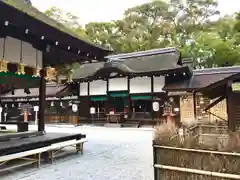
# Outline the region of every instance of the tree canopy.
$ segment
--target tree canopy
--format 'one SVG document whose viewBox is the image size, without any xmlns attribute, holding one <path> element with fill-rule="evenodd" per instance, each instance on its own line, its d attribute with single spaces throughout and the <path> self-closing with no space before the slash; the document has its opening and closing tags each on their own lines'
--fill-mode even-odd
<svg viewBox="0 0 240 180">
<path fill-rule="evenodd" d="M 99 45 L 109 47 L 113 49 L 115 53 L 121 53 L 147 50 L 155 48 L 174 47 L 178 48 L 182 52 L 182 56 L 188 58 L 192 58 L 196 68 L 211 67 L 230 66 L 240 64 L 240 12 L 235 14 L 222 17 L 218 9 L 218 5 L 215 0 L 193 0 L 182 3 L 178 0 L 172 0 L 168 2 L 161 0 L 154 0 L 154 1 L 130 8 L 126 10 L 122 19 L 109 22 L 89 22 L 84 28 L 78 23 L 78 18 L 70 13 L 65 14 L 62 10 L 55 7 L 51 8 L 45 12 L 47 15 L 64 24 L 75 32 Z"/>
</svg>

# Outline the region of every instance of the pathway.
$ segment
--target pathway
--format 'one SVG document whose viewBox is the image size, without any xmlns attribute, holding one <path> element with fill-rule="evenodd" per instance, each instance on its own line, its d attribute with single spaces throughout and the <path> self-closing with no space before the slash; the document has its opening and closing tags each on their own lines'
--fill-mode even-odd
<svg viewBox="0 0 240 180">
<path fill-rule="evenodd" d="M 152 159 L 152 149 L 151 147 L 152 131 L 144 129 L 123 129 L 109 128 L 87 127 L 47 127 L 47 132 L 82 132 L 87 134 L 88 141 L 85 145 L 84 155 L 71 155 L 65 158 L 58 160 L 56 164 L 48 165 L 50 164 L 44 165 L 39 169 L 29 169 L 19 172 L 20 171 L 14 172 L 7 176 L 1 178 L 1 180 L 153 180 Z"/>
</svg>

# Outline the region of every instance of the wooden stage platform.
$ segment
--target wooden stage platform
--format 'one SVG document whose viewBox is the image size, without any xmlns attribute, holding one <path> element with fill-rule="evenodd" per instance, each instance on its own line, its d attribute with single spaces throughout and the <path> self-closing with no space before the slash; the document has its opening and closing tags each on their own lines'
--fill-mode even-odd
<svg viewBox="0 0 240 180">
<path fill-rule="evenodd" d="M 44 134 L 41 132 L 27 132 L 23 133 L 5 134 L 0 135 L 0 156 L 12 154 L 21 152 L 35 149 L 49 146 L 56 143 L 59 143 L 72 140 L 79 140 L 86 137 L 86 135 L 80 133 L 76 134 L 56 133 L 48 133 Z"/>
</svg>

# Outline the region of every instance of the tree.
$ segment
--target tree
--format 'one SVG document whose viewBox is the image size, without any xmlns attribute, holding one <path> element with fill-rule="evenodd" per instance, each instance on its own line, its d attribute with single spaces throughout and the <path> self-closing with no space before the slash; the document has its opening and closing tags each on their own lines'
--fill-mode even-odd
<svg viewBox="0 0 240 180">
<path fill-rule="evenodd" d="M 56 7 L 51 7 L 50 9 L 45 11 L 45 14 L 51 18 L 55 20 L 64 25 L 71 30 L 81 37 L 85 37 L 86 38 L 85 32 L 81 25 L 80 25 L 78 21 L 79 19 L 77 16 L 73 15 L 70 13 L 65 13 L 60 9 Z M 71 74 L 73 70 L 79 68 L 80 64 L 79 63 L 75 63 L 71 65 L 62 65 L 57 67 L 58 76 L 65 75 L 69 75 Z"/>
<path fill-rule="evenodd" d="M 181 50 L 183 58 L 193 58 L 196 67 L 208 67 L 232 65 L 240 62 L 239 58 L 240 30 L 240 12 L 234 16 L 226 16 L 212 22 L 212 17 L 218 17 L 219 13 L 217 9 L 217 4 L 215 0 L 190 0 L 182 4 L 180 0 L 162 1 L 164 0 L 156 0 L 126 10 L 122 19 L 116 21 L 106 22 L 92 22 L 87 24 L 84 30 L 78 23 L 78 18 L 71 14 L 64 14 L 61 10 L 54 7 L 47 12 L 48 15 L 69 27 L 77 33 L 88 38 L 96 44 L 109 47 L 116 53 L 121 53 L 139 51 L 167 47 L 176 47 Z"/>
</svg>

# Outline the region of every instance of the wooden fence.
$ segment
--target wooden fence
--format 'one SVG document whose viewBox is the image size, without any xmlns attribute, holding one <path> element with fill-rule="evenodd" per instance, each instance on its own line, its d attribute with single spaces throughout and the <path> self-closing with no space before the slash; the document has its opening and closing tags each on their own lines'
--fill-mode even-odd
<svg viewBox="0 0 240 180">
<path fill-rule="evenodd" d="M 161 146 L 153 144 L 153 149 L 154 171 L 154 180 L 219 180 L 240 179 L 240 153 L 231 153 L 214 151 L 198 150 L 194 149 L 178 148 L 165 146 Z"/>
<path fill-rule="evenodd" d="M 153 142 L 153 149 L 154 171 L 154 180 L 219 180 L 240 179 L 240 153 L 233 153 L 214 151 L 193 149 L 181 148 L 166 146 L 159 146 Z M 199 143 L 210 144 L 212 145 L 215 141 L 217 141 L 221 138 L 228 138 L 227 134 L 228 130 L 227 126 L 205 125 L 197 125 L 187 130 L 184 134 L 185 138 L 188 136 L 195 136 Z M 176 136 L 172 138 L 179 138 L 179 136 Z"/>
</svg>

